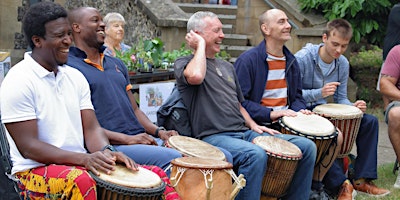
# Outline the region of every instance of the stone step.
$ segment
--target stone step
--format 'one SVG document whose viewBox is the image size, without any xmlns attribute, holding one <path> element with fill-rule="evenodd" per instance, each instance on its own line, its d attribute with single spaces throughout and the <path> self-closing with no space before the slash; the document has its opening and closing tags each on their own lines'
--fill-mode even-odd
<svg viewBox="0 0 400 200">
<path fill-rule="evenodd" d="M 225 45 L 240 46 L 244 46 L 248 45 L 248 37 L 246 35 L 234 34 L 225 33 L 225 39 L 223 40 L 223 44 Z"/>
<path fill-rule="evenodd" d="M 194 13 L 198 11 L 208 11 L 212 12 L 216 14 L 231 15 L 236 15 L 237 11 L 237 6 L 229 5 L 208 4 L 189 3 L 175 3 L 185 12 L 190 13 Z"/>
<path fill-rule="evenodd" d="M 238 57 L 239 55 L 245 51 L 250 49 L 254 47 L 250 46 L 235 46 L 225 45 L 221 45 L 221 50 L 225 50 L 228 54 L 229 53 L 232 58 Z"/>
<path fill-rule="evenodd" d="M 234 29 L 232 24 L 223 24 L 223 26 L 222 26 L 224 34 L 233 34 L 234 33 Z"/>
</svg>

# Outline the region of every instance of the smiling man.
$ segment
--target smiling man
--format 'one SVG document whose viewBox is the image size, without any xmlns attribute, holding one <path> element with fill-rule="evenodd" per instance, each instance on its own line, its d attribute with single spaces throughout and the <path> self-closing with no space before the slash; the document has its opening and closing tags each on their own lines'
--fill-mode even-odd
<svg viewBox="0 0 400 200">
<path fill-rule="evenodd" d="M 300 66 L 303 88 L 303 96 L 307 103 L 307 107 L 311 110 L 318 105 L 327 103 L 327 97 L 333 96 L 334 102 L 340 104 L 345 104 L 354 106 L 365 112 L 367 107 L 366 102 L 362 100 L 358 100 L 353 103 L 348 100 L 347 93 L 347 81 L 349 77 L 349 63 L 347 59 L 343 54 L 347 49 L 353 34 L 352 28 L 350 23 L 343 19 L 336 19 L 327 23 L 325 30 L 322 36 L 323 43 L 319 44 L 307 44 L 299 51 L 295 55 Z M 337 159 L 324 178 L 325 187 L 329 194 L 338 195 L 338 200 L 349 199 L 353 199 L 356 194 L 355 190 L 376 197 L 384 196 L 390 193 L 390 191 L 376 186 L 373 182 L 377 177 L 377 152 L 379 124 L 376 117 L 368 114 L 364 114 L 361 123 L 356 140 L 357 154 L 354 180 L 348 180 L 339 164 Z"/>
<path fill-rule="evenodd" d="M 18 180 L 18 184 L 21 191 L 21 199 L 96 199 L 96 183 L 86 171 L 90 171 L 96 174 L 100 172 L 111 173 L 114 169 L 116 162 L 125 163 L 127 167 L 133 170 L 137 170 L 136 164 L 122 153 L 112 151 L 104 131 L 98 123 L 90 98 L 89 86 L 84 76 L 77 70 L 66 65 L 69 49 L 72 42 L 72 36 L 66 10 L 58 4 L 50 2 L 42 2 L 32 5 L 25 15 L 22 24 L 26 39 L 32 49 L 32 52 L 26 52 L 23 60 L 11 68 L 4 80 L 0 91 L 1 97 L 1 118 L 9 133 L 8 141 L 10 145 L 10 153 L 13 166 L 12 173 Z"/>
<path fill-rule="evenodd" d="M 296 171 L 301 176 L 297 176 L 297 180 L 293 181 L 289 190 L 283 199 L 299 199 L 306 200 L 309 196 L 308 192 L 311 184 L 312 168 L 315 161 L 316 148 L 311 140 L 293 135 L 281 134 L 277 131 L 264 126 L 259 125 L 250 117 L 248 112 L 240 105 L 244 100 L 236 73 L 231 63 L 214 57 L 220 51 L 220 47 L 225 36 L 222 29 L 222 24 L 217 15 L 211 12 L 204 12 L 200 11 L 193 14 L 187 22 L 187 33 L 185 38 L 190 47 L 194 49 L 194 54 L 179 58 L 175 62 L 175 74 L 178 88 L 181 93 L 184 104 L 187 108 L 192 128 L 192 133 L 195 137 L 218 147 L 222 147 L 232 154 L 234 168 L 247 179 L 246 187 L 241 190 L 235 200 L 253 200 L 260 199 L 262 183 L 266 168 L 268 158 L 264 149 L 252 143 L 253 139 L 260 136 L 278 137 L 298 145 L 303 154 Z"/>
<path fill-rule="evenodd" d="M 297 62 L 294 56 L 284 44 L 291 39 L 291 27 L 288 17 L 282 10 L 276 9 L 271 9 L 266 11 L 259 16 L 259 24 L 260 30 L 264 38 L 258 46 L 247 51 L 240 55 L 234 64 L 243 95 L 245 99 L 242 103 L 243 106 L 254 120 L 258 123 L 267 125 L 269 127 L 280 130 L 281 128 L 277 121 L 283 116 L 294 117 L 299 112 L 310 115 L 311 111 L 307 110 L 305 101 L 302 96 L 302 92 L 300 70 Z M 325 156 L 315 167 L 312 182 L 310 177 L 304 176 L 304 172 L 297 171 L 293 179 L 291 187 L 298 188 L 305 195 L 307 190 L 312 189 L 310 196 L 311 200 L 317 199 L 322 200 L 328 199 L 328 195 L 323 192 L 322 180 L 331 165 L 332 152 L 338 153 L 337 145 L 332 145 L 329 149 L 329 156 Z M 299 147 L 304 145 L 300 139 L 296 143 Z M 312 170 L 312 165 L 305 167 Z M 301 187 L 297 185 L 302 182 Z M 341 139 L 336 141 L 342 141 Z"/>
</svg>

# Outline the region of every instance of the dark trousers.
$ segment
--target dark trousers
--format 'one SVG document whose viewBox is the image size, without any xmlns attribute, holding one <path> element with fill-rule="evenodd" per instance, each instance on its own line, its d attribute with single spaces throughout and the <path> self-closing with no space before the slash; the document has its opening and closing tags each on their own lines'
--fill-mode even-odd
<svg viewBox="0 0 400 200">
<path fill-rule="evenodd" d="M 368 114 L 364 114 L 361 123 L 359 131 L 356 139 L 357 155 L 354 168 L 354 179 L 364 178 L 369 179 L 377 179 L 377 148 L 378 142 L 379 126 L 378 119 L 374 116 Z M 336 191 L 347 178 L 344 173 L 342 165 L 340 160 L 336 158 L 336 160 L 325 176 L 323 180 L 326 189 L 333 191 Z"/>
</svg>

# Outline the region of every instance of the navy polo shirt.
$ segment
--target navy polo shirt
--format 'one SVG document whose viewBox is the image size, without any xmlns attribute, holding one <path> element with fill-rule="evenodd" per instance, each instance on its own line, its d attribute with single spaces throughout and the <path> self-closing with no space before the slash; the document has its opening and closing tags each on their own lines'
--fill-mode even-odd
<svg viewBox="0 0 400 200">
<path fill-rule="evenodd" d="M 103 59 L 103 63 L 102 68 L 105 70 L 101 70 L 92 64 L 85 62 L 87 56 L 85 52 L 75 47 L 70 47 L 67 65 L 75 68 L 82 72 L 86 78 L 90 86 L 91 98 L 95 110 L 96 116 L 101 126 L 106 129 L 130 135 L 133 135 L 145 132 L 145 130 L 136 117 L 127 93 L 126 89 L 130 82 L 128 72 L 126 67 L 121 60 L 105 55 Z M 105 47 L 104 46 L 99 49 L 99 54 L 104 51 Z"/>
</svg>

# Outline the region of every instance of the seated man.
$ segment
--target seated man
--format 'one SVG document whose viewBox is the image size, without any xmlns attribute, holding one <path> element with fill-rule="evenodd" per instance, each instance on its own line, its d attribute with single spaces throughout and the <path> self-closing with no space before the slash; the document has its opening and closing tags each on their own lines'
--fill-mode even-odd
<svg viewBox="0 0 400 200">
<path fill-rule="evenodd" d="M 132 94 L 130 80 L 125 66 L 119 59 L 102 54 L 106 46 L 103 46 L 105 37 L 104 30 L 105 26 L 102 21 L 102 17 L 97 9 L 89 7 L 80 7 L 69 12 L 69 19 L 72 29 L 72 34 L 74 39 L 75 47 L 71 47 L 69 53 L 68 64 L 82 72 L 86 78 L 90 85 L 91 97 L 95 110 L 96 114 L 101 126 L 105 129 L 111 144 L 114 144 L 117 150 L 123 152 L 140 164 L 155 165 L 165 169 L 169 166 L 171 160 L 182 156 L 177 150 L 159 146 L 156 140 L 160 143 L 173 135 L 178 135 L 177 131 L 167 131 L 162 127 L 158 127 L 151 122 L 148 118 L 138 107 Z"/>
<path fill-rule="evenodd" d="M 266 170 L 267 156 L 264 149 L 252 143 L 253 139 L 259 136 L 267 136 L 278 135 L 277 137 L 287 140 L 297 145 L 303 153 L 303 157 L 300 161 L 294 178 L 284 199 L 308 199 L 311 185 L 311 180 L 316 154 L 315 144 L 310 140 L 298 136 L 279 134 L 278 131 L 257 125 L 241 105 L 244 99 L 232 64 L 214 57 L 219 51 L 224 35 L 221 22 L 215 14 L 210 12 L 197 12 L 190 17 L 187 26 L 187 33 L 185 38 L 190 47 L 194 49 L 194 55 L 178 58 L 175 63 L 175 75 L 177 82 L 177 86 L 187 109 L 192 127 L 193 136 L 211 144 L 228 150 L 233 155 L 233 165 L 239 174 L 243 174 L 247 181 L 246 186 L 239 193 L 236 199 L 251 200 L 260 199 L 262 181 Z"/>
<path fill-rule="evenodd" d="M 395 45 L 389 52 L 384 64 L 381 72 L 380 87 L 380 91 L 384 96 L 390 100 L 390 102 L 386 108 L 385 115 L 385 120 L 388 125 L 388 130 L 389 138 L 392 144 L 394 150 L 396 154 L 397 160 L 400 160 L 400 104 L 400 60 L 398 55 L 400 54 L 400 45 Z M 394 185 L 394 188 L 400 189 L 400 174 L 399 174 Z"/>
<path fill-rule="evenodd" d="M 109 143 L 104 131 L 100 126 L 96 118 L 90 98 L 89 86 L 83 75 L 77 70 L 65 65 L 68 57 L 68 49 L 72 42 L 72 37 L 66 10 L 58 4 L 50 2 L 40 2 L 30 7 L 24 16 L 22 26 L 27 40 L 33 51 L 25 53 L 23 60 L 11 68 L 4 80 L 0 89 L 1 101 L 1 118 L 9 132 L 8 138 L 11 158 L 13 164 L 12 173 L 18 180 L 22 199 L 96 199 L 96 183 L 86 171 L 90 171 L 99 176 L 99 172 L 112 173 L 117 162 L 125 163 L 126 167 L 132 170 L 138 170 L 135 162 L 121 152 L 117 152 Z"/>
<path fill-rule="evenodd" d="M 328 103 L 326 98 L 333 95 L 334 103 L 352 105 L 358 108 L 365 113 L 367 107 L 365 101 L 361 100 L 351 103 L 347 97 L 347 82 L 349 75 L 349 63 L 345 56 L 341 55 L 345 52 L 352 37 L 352 28 L 350 23 L 343 19 L 336 19 L 327 23 L 326 28 L 322 36 L 323 43 L 319 44 L 308 44 L 295 54 L 297 60 L 299 64 L 302 78 L 303 96 L 306 101 L 308 109 L 312 110 L 315 106 Z M 390 191 L 382 188 L 378 188 L 372 181 L 377 178 L 377 152 L 379 124 L 375 116 L 364 114 L 361 123 L 356 140 L 357 154 L 355 169 L 355 179 L 350 182 L 345 175 L 337 160 L 335 162 L 329 170 L 324 179 L 325 188 L 333 195 L 338 194 L 338 199 L 353 199 L 356 194 L 355 190 L 374 196 L 384 196 L 390 193 Z"/>
<path fill-rule="evenodd" d="M 290 32 L 291 26 L 286 15 L 283 11 L 276 9 L 271 9 L 260 15 L 259 20 L 260 29 L 264 37 L 264 39 L 258 46 L 247 51 L 240 55 L 234 64 L 245 100 L 243 101 L 242 105 L 256 122 L 260 124 L 268 124 L 269 127 L 280 130 L 281 128 L 277 121 L 280 117 L 287 116 L 291 117 L 297 115 L 296 112 L 299 111 L 305 114 L 311 114 L 311 111 L 306 110 L 306 106 L 305 101 L 302 96 L 301 77 L 299 67 L 293 54 L 287 48 L 284 44 L 291 39 Z M 336 145 L 331 145 L 329 151 L 326 155 L 315 167 L 312 184 L 312 192 L 309 199 L 328 200 L 328 195 L 324 192 L 322 180 L 331 165 L 333 164 L 332 159 L 336 158 L 342 143 L 342 136 L 340 132 Z M 282 29 L 285 31 L 277 31 Z"/>
</svg>

